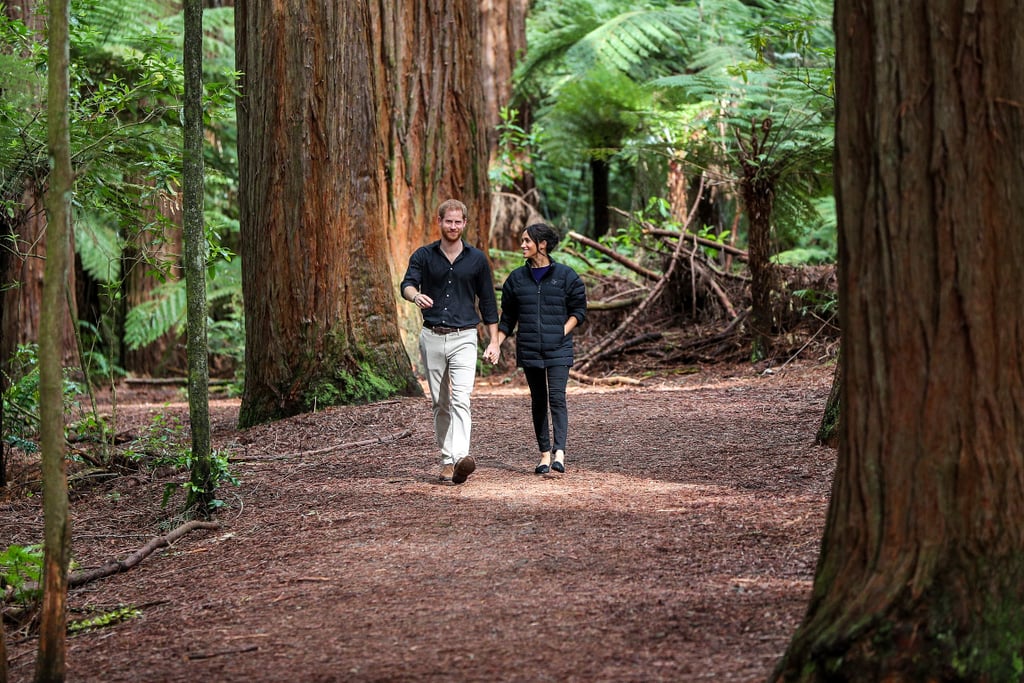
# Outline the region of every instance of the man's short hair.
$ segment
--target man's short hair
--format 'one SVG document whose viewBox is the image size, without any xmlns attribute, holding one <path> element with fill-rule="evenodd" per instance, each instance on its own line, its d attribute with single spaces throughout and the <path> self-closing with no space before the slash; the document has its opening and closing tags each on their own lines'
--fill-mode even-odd
<svg viewBox="0 0 1024 683">
<path fill-rule="evenodd" d="M 468 210 L 465 204 L 460 201 L 453 199 L 448 199 L 440 204 L 438 208 L 438 218 L 443 220 L 447 212 L 451 210 L 460 210 L 464 221 L 468 220 Z"/>
</svg>

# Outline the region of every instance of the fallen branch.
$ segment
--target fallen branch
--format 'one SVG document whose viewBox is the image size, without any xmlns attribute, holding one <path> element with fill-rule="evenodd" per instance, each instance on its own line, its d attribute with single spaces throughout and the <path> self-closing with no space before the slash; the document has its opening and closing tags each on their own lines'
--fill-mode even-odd
<svg viewBox="0 0 1024 683">
<path fill-rule="evenodd" d="M 745 263 L 748 259 L 748 253 L 745 251 L 727 244 L 685 233 L 654 227 L 650 224 L 645 222 L 641 222 L 644 234 L 659 237 L 665 237 L 673 239 L 681 238 L 687 241 L 693 242 L 699 245 L 725 252 Z"/>
<path fill-rule="evenodd" d="M 113 575 L 127 570 L 135 566 L 158 548 L 168 546 L 191 531 L 198 529 L 216 530 L 222 528 L 219 522 L 190 521 L 178 527 L 164 536 L 155 538 L 123 561 L 113 561 L 95 569 L 77 571 L 71 574 L 68 579 L 68 587 L 77 587 L 97 579 Z"/>
<path fill-rule="evenodd" d="M 699 245 L 722 251 L 738 258 L 738 260 L 746 262 L 748 258 L 747 252 L 732 245 L 701 237 L 690 233 L 657 228 L 650 222 L 638 220 L 645 234 L 660 237 L 666 237 L 674 239 L 682 239 L 693 242 L 695 245 Z M 609 207 L 614 211 L 633 220 L 637 220 L 634 215 L 615 207 Z M 735 237 L 735 228 L 731 233 Z"/>
<path fill-rule="evenodd" d="M 608 349 L 593 357 L 591 362 L 596 362 L 618 354 L 630 348 L 649 341 L 656 341 L 664 338 L 661 332 L 652 332 L 635 337 L 625 341 L 610 349 Z"/>
<path fill-rule="evenodd" d="M 596 378 L 579 372 L 574 370 L 570 370 L 570 377 L 580 382 L 585 383 L 599 385 L 613 385 L 618 384 L 641 385 L 641 381 L 636 379 L 622 376 L 612 376 L 601 378 Z"/>
<path fill-rule="evenodd" d="M 588 311 L 605 311 L 616 310 L 633 306 L 642 302 L 644 298 L 640 296 L 616 301 L 588 301 L 587 304 Z"/>
<path fill-rule="evenodd" d="M 604 245 L 581 234 L 574 231 L 569 231 L 568 236 L 579 242 L 596 250 L 608 257 L 650 280 L 657 281 L 662 276 L 655 271 L 646 268 L 615 252 Z"/>
<path fill-rule="evenodd" d="M 209 652 L 191 653 L 187 655 L 189 660 L 197 660 L 206 659 L 223 656 L 228 656 L 256 651 L 260 648 L 256 645 L 250 645 L 241 648 Z"/>
</svg>

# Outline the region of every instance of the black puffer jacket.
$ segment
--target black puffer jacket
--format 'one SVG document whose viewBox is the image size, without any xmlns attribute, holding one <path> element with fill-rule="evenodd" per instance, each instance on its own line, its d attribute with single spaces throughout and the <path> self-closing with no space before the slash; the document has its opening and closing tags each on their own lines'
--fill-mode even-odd
<svg viewBox="0 0 1024 683">
<path fill-rule="evenodd" d="M 584 283 L 575 271 L 568 266 L 552 261 L 552 265 L 539 284 L 533 280 L 529 263 L 514 270 L 503 284 L 499 329 L 510 337 L 515 331 L 517 367 L 538 368 L 573 364 L 573 334 L 564 335 L 564 325 L 570 316 L 575 316 L 581 325 L 585 321 L 587 301 Z"/>
</svg>

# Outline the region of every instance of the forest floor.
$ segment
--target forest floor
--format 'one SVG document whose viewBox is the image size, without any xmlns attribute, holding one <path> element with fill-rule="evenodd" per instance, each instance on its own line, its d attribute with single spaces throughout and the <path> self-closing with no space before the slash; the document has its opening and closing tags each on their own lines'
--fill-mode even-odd
<svg viewBox="0 0 1024 683">
<path fill-rule="evenodd" d="M 609 387 L 570 383 L 570 439 L 565 474 L 537 475 L 527 389 L 514 373 L 480 378 L 473 400 L 475 473 L 462 485 L 440 483 L 427 398 L 403 398 L 364 406 L 336 407 L 245 430 L 237 430 L 238 400 L 212 399 L 213 447 L 228 451 L 239 485 L 224 487 L 218 529 L 191 531 L 121 573 L 71 589 L 70 618 L 78 621 L 126 606 L 138 610 L 119 621 L 68 637 L 68 681 L 745 681 L 764 680 L 783 653 L 806 608 L 824 521 L 836 452 L 814 442 L 832 377 L 832 365 L 798 360 L 768 373 L 747 365 L 711 365 L 646 377 L 639 386 Z M 180 525 L 181 491 L 161 507 L 166 483 L 185 481 L 180 473 L 147 470 L 110 479 L 72 479 L 73 559 L 79 571 L 124 558 Z M 0 546 L 39 543 L 43 526 L 38 479 L 13 461 L 8 489 L 0 493 Z M 117 429 L 137 435 L 157 424 L 187 424 L 188 409 L 179 391 L 128 384 L 118 391 Z M 7 623 L 9 680 L 32 681 L 37 643 L 30 626 Z"/>
</svg>

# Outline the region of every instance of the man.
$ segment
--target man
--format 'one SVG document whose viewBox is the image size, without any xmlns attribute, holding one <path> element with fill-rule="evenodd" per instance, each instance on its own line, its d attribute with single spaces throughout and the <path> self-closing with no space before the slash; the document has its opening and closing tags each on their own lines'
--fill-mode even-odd
<svg viewBox="0 0 1024 683">
<path fill-rule="evenodd" d="M 450 199 L 440 205 L 437 212 L 441 238 L 416 250 L 411 256 L 401 287 L 402 297 L 420 307 L 423 319 L 419 346 L 432 399 L 435 440 L 441 451 L 442 467 L 439 479 L 461 485 L 475 469 L 475 460 L 469 453 L 471 428 L 470 397 L 474 385 L 478 347 L 477 326 L 483 319 L 492 339 L 497 336 L 498 311 L 490 266 L 485 254 L 462 239 L 467 223 L 467 208 L 462 202 Z"/>
</svg>

